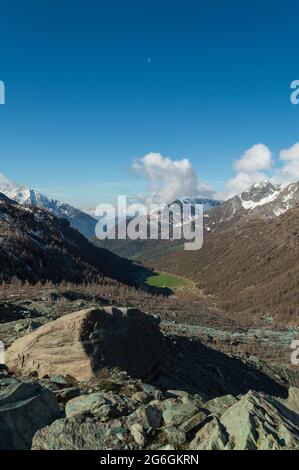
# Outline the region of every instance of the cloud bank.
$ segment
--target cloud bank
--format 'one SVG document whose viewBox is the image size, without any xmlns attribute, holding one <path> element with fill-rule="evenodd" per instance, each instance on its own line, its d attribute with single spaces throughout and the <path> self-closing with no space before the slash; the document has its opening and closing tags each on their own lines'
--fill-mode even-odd
<svg viewBox="0 0 299 470">
<path fill-rule="evenodd" d="M 271 169 L 273 164 L 272 154 L 269 148 L 263 144 L 256 144 L 251 147 L 238 159 L 234 163 L 233 167 L 236 174 L 225 183 L 226 189 L 225 194 L 226 198 L 240 193 L 245 190 L 253 184 L 267 179 L 267 174 L 264 172 Z"/>
<path fill-rule="evenodd" d="M 281 169 L 276 173 L 275 179 L 279 182 L 286 183 L 290 183 L 299 180 L 299 142 L 288 148 L 284 149 L 280 151 L 279 157 L 283 165 Z"/>
<path fill-rule="evenodd" d="M 252 185 L 267 179 L 275 184 L 287 184 L 299 180 L 299 142 L 288 148 L 282 149 L 279 154 L 279 158 L 275 160 L 269 147 L 263 143 L 255 144 L 245 151 L 233 164 L 233 176 L 224 183 L 225 190 L 221 193 L 217 193 L 211 186 L 200 179 L 191 163 L 188 159 L 176 160 L 164 156 L 159 153 L 150 153 L 134 161 L 131 168 L 135 175 L 141 176 L 147 180 L 148 196 L 140 195 L 139 198 L 144 202 L 170 203 L 177 198 L 190 197 L 201 197 L 215 199 L 227 199 L 241 193 Z"/>
<path fill-rule="evenodd" d="M 206 183 L 200 180 L 197 175 L 195 170 L 188 159 L 176 160 L 163 156 L 159 153 L 149 153 L 143 157 L 134 161 L 131 167 L 134 174 L 142 176 L 148 181 L 148 189 L 151 193 L 149 197 L 141 196 L 142 199 L 148 202 L 169 203 L 178 198 L 200 196 L 210 198 L 215 198 L 215 193 L 211 187 Z"/>
</svg>

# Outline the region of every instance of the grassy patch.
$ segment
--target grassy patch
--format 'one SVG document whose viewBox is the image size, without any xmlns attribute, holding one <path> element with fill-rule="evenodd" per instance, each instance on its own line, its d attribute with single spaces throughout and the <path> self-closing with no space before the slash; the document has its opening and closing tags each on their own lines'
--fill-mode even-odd
<svg viewBox="0 0 299 470">
<path fill-rule="evenodd" d="M 188 281 L 185 280 L 181 278 L 171 275 L 163 273 L 158 273 L 155 275 L 151 276 L 146 279 L 146 284 L 150 286 L 163 288 L 164 287 L 171 288 L 187 286 L 189 285 Z"/>
</svg>

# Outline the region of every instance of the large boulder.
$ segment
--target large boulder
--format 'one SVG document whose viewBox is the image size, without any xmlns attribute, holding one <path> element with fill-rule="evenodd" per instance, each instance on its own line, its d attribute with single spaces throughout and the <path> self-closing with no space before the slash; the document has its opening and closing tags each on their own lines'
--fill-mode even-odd
<svg viewBox="0 0 299 470">
<path fill-rule="evenodd" d="M 159 329 L 159 320 L 155 317 L 144 313 L 137 309 L 106 307 L 84 310 L 66 315 L 15 341 L 6 353 L 6 363 L 11 370 L 20 372 L 24 375 L 36 370 L 39 377 L 60 374 L 64 375 L 68 374 L 81 381 L 90 379 L 103 368 L 119 368 L 138 378 L 152 378 L 159 370 L 165 353 L 163 337 Z"/>
<path fill-rule="evenodd" d="M 54 394 L 49 390 L 43 388 L 38 384 L 28 384 L 21 382 L 14 378 L 7 377 L 0 380 L 0 450 L 25 450 L 31 448 L 32 439 L 37 430 L 45 426 L 50 424 L 62 415 Z"/>
</svg>

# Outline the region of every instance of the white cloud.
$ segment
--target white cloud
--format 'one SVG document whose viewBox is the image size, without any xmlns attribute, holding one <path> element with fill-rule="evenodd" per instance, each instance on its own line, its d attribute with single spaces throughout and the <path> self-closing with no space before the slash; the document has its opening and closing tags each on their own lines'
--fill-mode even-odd
<svg viewBox="0 0 299 470">
<path fill-rule="evenodd" d="M 132 171 L 137 175 L 141 175 L 146 178 L 151 195 L 147 200 L 149 202 L 169 203 L 177 198 L 201 196 L 204 197 L 213 197 L 215 193 L 210 186 L 199 179 L 193 167 L 188 159 L 176 160 L 163 156 L 159 153 L 150 153 L 141 158 L 135 160 L 131 167 Z"/>
<path fill-rule="evenodd" d="M 235 175 L 226 182 L 226 186 L 225 197 L 227 198 L 240 193 L 254 184 L 267 179 L 267 175 L 264 171 L 270 170 L 273 164 L 271 151 L 265 144 L 256 144 L 249 148 L 239 159 L 234 162 Z"/>
<path fill-rule="evenodd" d="M 258 172 L 250 174 L 242 172 L 238 172 L 234 177 L 230 179 L 226 182 L 226 186 L 227 190 L 224 197 L 228 198 L 241 193 L 248 188 L 254 184 L 266 180 L 267 178 L 266 174 Z"/>
<path fill-rule="evenodd" d="M 283 164 L 282 168 L 278 170 L 275 176 L 275 180 L 282 183 L 288 183 L 296 181 L 299 179 L 299 143 L 295 143 L 294 145 L 289 148 L 283 149 L 280 153 L 279 157 Z"/>
<path fill-rule="evenodd" d="M 270 149 L 266 145 L 262 144 L 257 144 L 245 151 L 245 152 L 239 159 L 235 161 L 234 165 L 235 171 L 243 172 L 249 174 L 256 174 L 260 171 L 266 170 L 271 168 L 272 164 L 272 155 Z"/>
</svg>

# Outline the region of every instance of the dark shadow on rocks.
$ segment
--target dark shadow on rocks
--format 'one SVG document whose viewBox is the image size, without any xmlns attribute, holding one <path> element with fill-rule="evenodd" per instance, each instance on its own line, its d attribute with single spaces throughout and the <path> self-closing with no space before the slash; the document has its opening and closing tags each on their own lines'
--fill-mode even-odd
<svg viewBox="0 0 299 470">
<path fill-rule="evenodd" d="M 101 305 L 106 306 L 110 304 L 108 300 L 101 296 L 96 294 L 89 294 L 84 292 L 68 290 L 66 291 L 53 291 L 49 293 L 48 297 L 48 301 L 51 302 L 57 303 L 65 301 L 72 302 L 81 301 L 92 302 L 96 302 Z"/>
<path fill-rule="evenodd" d="M 131 376 L 151 380 L 161 369 L 166 352 L 164 337 L 160 331 L 159 326 L 160 321 L 158 317 L 146 314 L 137 309 L 132 308 L 126 309 L 122 309 L 111 307 L 104 309 L 92 309 L 84 320 L 81 329 L 81 339 L 85 351 L 90 359 L 92 369 L 95 373 L 103 368 L 117 368 L 128 372 Z"/>
<path fill-rule="evenodd" d="M 273 377 L 269 376 L 255 364 L 249 361 L 245 362 L 235 357 L 229 356 L 223 353 L 207 347 L 197 340 L 184 337 L 175 337 L 167 340 L 168 348 L 168 352 L 164 367 L 153 383 L 164 390 L 171 389 L 177 389 L 199 394 L 207 400 L 220 396 L 228 394 L 237 395 L 245 394 L 250 390 L 261 391 L 274 396 L 286 398 L 288 394 L 288 384 L 283 384 Z"/>
<path fill-rule="evenodd" d="M 21 320 L 29 318 L 36 318 L 40 317 L 40 313 L 34 310 L 28 310 L 22 306 L 15 304 L 7 302 L 0 301 L 0 323 L 6 323 L 14 321 Z"/>
</svg>

